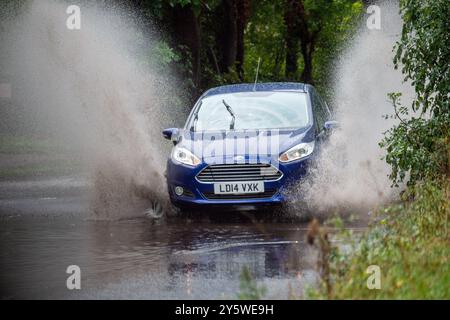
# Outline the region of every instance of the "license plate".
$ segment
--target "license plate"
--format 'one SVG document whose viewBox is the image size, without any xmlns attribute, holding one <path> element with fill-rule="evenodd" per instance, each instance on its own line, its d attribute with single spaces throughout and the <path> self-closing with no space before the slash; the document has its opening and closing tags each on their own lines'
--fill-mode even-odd
<svg viewBox="0 0 450 320">
<path fill-rule="evenodd" d="M 214 194 L 238 194 L 259 193 L 264 192 L 264 181 L 249 181 L 247 182 L 238 182 L 216 183 L 214 185 Z"/>
</svg>

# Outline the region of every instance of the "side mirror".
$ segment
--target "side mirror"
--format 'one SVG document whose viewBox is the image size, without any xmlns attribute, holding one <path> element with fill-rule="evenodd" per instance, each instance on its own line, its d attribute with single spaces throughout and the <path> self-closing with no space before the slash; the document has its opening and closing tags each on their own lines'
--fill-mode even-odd
<svg viewBox="0 0 450 320">
<path fill-rule="evenodd" d="M 329 131 L 333 129 L 339 128 L 340 126 L 339 122 L 337 121 L 332 120 L 330 121 L 326 121 L 324 124 L 324 129 L 325 131 Z"/>
<path fill-rule="evenodd" d="M 168 129 L 164 129 L 162 132 L 163 137 L 166 139 L 174 141 L 178 138 L 179 130 L 178 128 L 166 128 Z"/>
</svg>

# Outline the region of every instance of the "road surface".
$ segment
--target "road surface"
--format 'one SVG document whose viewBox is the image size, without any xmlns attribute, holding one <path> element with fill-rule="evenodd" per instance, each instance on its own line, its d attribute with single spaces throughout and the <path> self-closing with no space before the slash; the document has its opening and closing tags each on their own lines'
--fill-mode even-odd
<svg viewBox="0 0 450 320">
<path fill-rule="evenodd" d="M 0 182 L 0 285 L 1 299 L 112 299 L 235 299 L 240 291 L 240 276 L 244 268 L 248 268 L 258 285 L 266 289 L 264 298 L 280 299 L 302 297 L 304 289 L 317 283 L 316 262 L 317 249 L 305 243 L 306 226 L 304 222 L 280 221 L 267 215 L 262 216 L 245 214 L 201 213 L 197 216 L 165 219 L 154 219 L 146 217 L 114 221 L 94 221 L 88 217 L 90 187 L 82 177 L 67 176 L 63 177 Z M 65 271 L 69 265 L 78 265 L 81 271 L 81 289 L 68 290 L 66 281 L 69 276 Z"/>
</svg>

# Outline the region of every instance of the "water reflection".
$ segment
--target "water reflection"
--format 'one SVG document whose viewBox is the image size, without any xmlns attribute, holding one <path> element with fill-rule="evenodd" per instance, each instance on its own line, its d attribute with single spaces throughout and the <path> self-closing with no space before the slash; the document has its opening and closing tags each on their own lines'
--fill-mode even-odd
<svg viewBox="0 0 450 320">
<path fill-rule="evenodd" d="M 313 284 L 316 251 L 305 244 L 305 224 L 271 222 L 255 223 L 246 219 L 223 221 L 181 219 L 173 221 L 156 222 L 146 219 L 110 222 L 99 222 L 64 219 L 48 219 L 40 218 L 27 221 L 19 219 L 4 222 L 0 225 L 1 235 L 1 298 L 144 298 L 148 299 L 169 298 L 198 298 L 202 299 L 235 298 L 239 288 L 239 277 L 244 266 L 248 267 L 254 278 L 268 289 L 267 298 L 287 298 L 288 287 L 295 287 L 301 292 L 304 283 Z M 82 290 L 70 291 L 65 287 L 67 265 L 78 264 L 82 272 Z"/>
</svg>

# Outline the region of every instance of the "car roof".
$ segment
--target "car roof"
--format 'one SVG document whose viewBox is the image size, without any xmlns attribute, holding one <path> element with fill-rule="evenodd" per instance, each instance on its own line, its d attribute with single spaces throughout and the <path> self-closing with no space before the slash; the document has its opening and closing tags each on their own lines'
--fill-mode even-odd
<svg viewBox="0 0 450 320">
<path fill-rule="evenodd" d="M 253 83 L 247 83 L 226 85 L 212 88 L 207 91 L 202 96 L 205 97 L 219 94 L 234 93 L 242 92 L 265 91 L 293 91 L 306 92 L 306 86 L 304 83 L 292 82 L 270 82 L 266 83 L 257 83 L 256 85 Z"/>
</svg>

